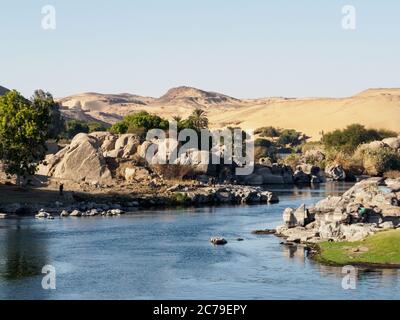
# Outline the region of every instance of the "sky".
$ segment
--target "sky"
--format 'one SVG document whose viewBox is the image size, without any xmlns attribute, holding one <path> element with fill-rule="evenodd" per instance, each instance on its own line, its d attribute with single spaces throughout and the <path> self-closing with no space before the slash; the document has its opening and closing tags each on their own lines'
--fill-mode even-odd
<svg viewBox="0 0 400 320">
<path fill-rule="evenodd" d="M 253 98 L 273 96 L 299 97 L 318 96 L 350 96 L 371 87 L 400 87 L 400 0 L 274 0 L 116 0 L 112 1 L 96 0 L 49 0 L 43 1 L 29 0 L 0 1 L 0 85 L 16 90 L 30 97 L 35 89 L 40 88 L 50 92 L 57 98 L 82 92 L 120 93 L 124 92 L 159 97 L 172 87 L 186 85 L 227 94 L 239 98 Z M 42 8 L 46 5 L 53 5 L 56 15 L 56 30 L 42 29 Z M 356 30 L 345 30 L 342 26 L 344 5 L 352 5 L 356 10 Z"/>
</svg>

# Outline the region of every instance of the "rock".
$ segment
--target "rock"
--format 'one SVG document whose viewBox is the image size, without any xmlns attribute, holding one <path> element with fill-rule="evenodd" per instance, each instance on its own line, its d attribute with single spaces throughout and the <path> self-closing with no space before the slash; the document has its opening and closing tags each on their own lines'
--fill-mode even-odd
<svg viewBox="0 0 400 320">
<path fill-rule="evenodd" d="M 376 150 L 384 148 L 389 146 L 384 142 L 382 141 L 374 141 L 364 145 L 365 148 L 372 150 Z"/>
<path fill-rule="evenodd" d="M 180 154 L 174 162 L 176 164 L 188 166 L 192 166 L 193 174 L 198 175 L 205 175 L 214 176 L 216 175 L 217 165 L 212 163 L 212 155 L 209 151 L 193 149 L 189 149 L 185 152 Z"/>
<path fill-rule="evenodd" d="M 214 237 L 210 239 L 210 242 L 215 245 L 225 245 L 227 244 L 227 240 L 221 237 Z"/>
<path fill-rule="evenodd" d="M 277 184 L 293 184 L 293 173 L 290 167 L 276 164 L 274 164 L 270 167 L 265 165 L 254 165 L 254 171 L 252 174 L 243 176 L 236 176 L 235 179 L 241 183 L 247 185 L 251 185 L 258 186 L 256 185 Z"/>
<path fill-rule="evenodd" d="M 259 164 L 262 166 L 272 167 L 273 164 L 271 160 L 269 159 L 271 158 L 260 158 L 259 160 Z"/>
<path fill-rule="evenodd" d="M 83 133 L 81 133 L 74 138 L 69 146 L 65 148 L 55 155 L 55 158 L 52 164 L 53 168 L 50 169 L 49 174 L 56 178 L 77 181 L 77 182 L 86 181 L 97 181 L 102 183 L 106 183 L 112 181 L 112 175 L 106 164 L 105 160 L 99 148 L 98 142 L 95 138 Z"/>
<path fill-rule="evenodd" d="M 309 219 L 309 213 L 305 205 L 304 204 L 295 210 L 291 208 L 289 208 L 285 209 L 283 215 L 283 219 L 285 223 L 288 228 L 300 227 L 304 227 L 306 224 L 310 222 Z"/>
<path fill-rule="evenodd" d="M 176 192 L 182 190 L 184 187 L 183 186 L 179 184 L 175 184 L 174 186 L 170 187 L 165 191 L 170 192 Z"/>
<path fill-rule="evenodd" d="M 252 234 L 259 235 L 273 235 L 277 233 L 278 232 L 274 229 L 266 229 L 264 230 L 258 230 L 252 231 Z"/>
<path fill-rule="evenodd" d="M 399 150 L 400 148 L 400 137 L 392 137 L 394 138 L 389 138 L 382 140 L 382 144 L 383 143 L 391 148 L 395 150 Z"/>
<path fill-rule="evenodd" d="M 393 192 L 400 192 L 400 178 L 396 178 L 398 179 L 386 179 L 385 181 L 385 185 L 389 187 Z"/>
<path fill-rule="evenodd" d="M 144 181 L 148 180 L 150 176 L 150 172 L 146 169 L 142 167 L 132 167 L 134 168 L 129 167 L 127 168 L 125 168 L 125 172 L 124 176 L 126 180 L 130 182 L 137 181 Z"/>
<path fill-rule="evenodd" d="M 334 165 L 326 167 L 325 172 L 327 176 L 335 181 L 345 181 L 346 179 L 346 174 L 344 169 L 339 165 Z"/>
<path fill-rule="evenodd" d="M 134 134 L 122 134 L 115 142 L 115 148 L 113 152 L 113 155 L 118 158 L 123 158 L 125 159 L 130 158 L 135 155 L 140 144 L 140 137 Z"/>
<path fill-rule="evenodd" d="M 70 215 L 70 216 L 75 217 L 80 217 L 82 216 L 82 212 L 81 212 L 78 210 L 73 210 Z"/>
<path fill-rule="evenodd" d="M 294 173 L 293 177 L 294 183 L 301 184 L 309 184 L 311 181 L 311 176 L 302 171 L 303 170 L 299 167 Z"/>
<path fill-rule="evenodd" d="M 36 216 L 35 214 L 35 218 L 38 219 L 53 219 L 52 215 L 50 213 L 46 212 L 45 212 L 42 208 Z"/>
<path fill-rule="evenodd" d="M 395 226 L 392 221 L 386 221 L 388 222 L 384 222 L 380 224 L 379 223 L 379 228 L 383 230 L 386 230 L 395 229 Z"/>
<path fill-rule="evenodd" d="M 286 208 L 283 213 L 283 220 L 285 224 L 288 228 L 292 228 L 296 226 L 296 220 L 294 216 L 294 209 L 290 208 Z"/>
<path fill-rule="evenodd" d="M 293 214 L 296 221 L 296 226 L 304 227 L 307 224 L 308 220 L 308 211 L 306 208 L 305 204 L 304 204 L 299 207 L 299 208 L 295 210 Z"/>
<path fill-rule="evenodd" d="M 112 209 L 107 211 L 107 216 L 118 216 L 124 213 L 125 212 L 120 209 Z"/>
<path fill-rule="evenodd" d="M 60 213 L 60 217 L 68 217 L 70 215 L 68 211 L 66 210 L 64 210 Z"/>
<path fill-rule="evenodd" d="M 95 216 L 99 215 L 99 213 L 97 209 L 93 209 L 91 210 L 90 210 L 87 212 L 87 216 Z"/>
<path fill-rule="evenodd" d="M 7 218 L 7 214 L 3 213 L 0 213 L 0 219 L 4 219 Z"/>
</svg>

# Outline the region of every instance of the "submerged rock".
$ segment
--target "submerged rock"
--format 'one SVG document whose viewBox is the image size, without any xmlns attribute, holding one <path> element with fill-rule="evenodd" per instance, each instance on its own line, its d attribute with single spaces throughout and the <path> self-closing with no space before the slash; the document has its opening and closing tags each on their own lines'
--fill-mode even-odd
<svg viewBox="0 0 400 320">
<path fill-rule="evenodd" d="M 227 244 L 227 240 L 221 237 L 214 237 L 210 239 L 210 242 L 215 245 L 225 245 Z"/>
</svg>

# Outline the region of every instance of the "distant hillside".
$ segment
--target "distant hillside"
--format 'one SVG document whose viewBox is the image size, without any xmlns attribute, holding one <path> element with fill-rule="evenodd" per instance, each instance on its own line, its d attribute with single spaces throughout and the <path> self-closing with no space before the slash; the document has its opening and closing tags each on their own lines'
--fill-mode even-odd
<svg viewBox="0 0 400 320">
<path fill-rule="evenodd" d="M 171 89 L 165 94 L 159 98 L 146 97 L 130 94 L 111 94 L 85 93 L 71 96 L 59 100 L 64 107 L 62 112 L 69 118 L 95 120 L 112 124 L 131 113 L 143 110 L 171 119 L 175 116 L 187 117 L 197 107 L 205 110 L 209 118 L 211 127 L 216 128 L 231 126 L 237 126 L 246 129 L 255 129 L 265 126 L 273 126 L 283 128 L 292 128 L 303 132 L 315 139 L 319 139 L 322 131 L 326 132 L 341 128 L 353 123 L 359 123 L 369 127 L 390 129 L 400 132 L 400 89 L 370 89 L 348 98 L 270 98 L 240 100 L 223 94 L 201 90 L 185 86 Z"/>
<path fill-rule="evenodd" d="M 0 87 L 0 95 L 3 95 L 9 91 L 10 90 L 1 86 Z"/>
</svg>

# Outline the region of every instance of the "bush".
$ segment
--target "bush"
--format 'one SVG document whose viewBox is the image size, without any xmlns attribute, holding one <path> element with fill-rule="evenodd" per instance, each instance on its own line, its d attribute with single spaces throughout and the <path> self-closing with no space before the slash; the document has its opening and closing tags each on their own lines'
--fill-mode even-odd
<svg viewBox="0 0 400 320">
<path fill-rule="evenodd" d="M 76 120 L 69 120 L 65 122 L 65 127 L 64 131 L 61 135 L 62 138 L 70 140 L 78 134 L 81 133 L 89 133 L 90 130 L 87 122 Z"/>
<path fill-rule="evenodd" d="M 397 133 L 384 129 L 380 130 L 372 129 L 366 129 L 363 125 L 357 124 L 353 124 L 348 126 L 342 130 L 336 130 L 332 132 L 325 134 L 321 140 L 325 147 L 329 149 L 332 149 L 350 154 L 354 152 L 359 145 L 377 140 L 382 140 L 389 137 L 396 137 Z"/>
<path fill-rule="evenodd" d="M 282 131 L 277 142 L 281 145 L 284 146 L 288 145 L 295 146 L 296 146 L 302 143 L 301 139 L 300 138 L 302 134 L 301 133 L 296 131 L 297 130 L 290 129 L 286 129 Z"/>
<path fill-rule="evenodd" d="M 110 132 L 117 134 L 124 134 L 130 132 L 134 132 L 135 130 L 139 130 L 142 132 L 146 132 L 152 129 L 158 129 L 167 130 L 169 126 L 168 121 L 158 116 L 150 114 L 147 112 L 143 111 L 130 115 L 126 116 L 123 120 L 115 124 L 110 128 Z"/>
<path fill-rule="evenodd" d="M 108 130 L 108 127 L 104 124 L 96 122 L 90 122 L 87 124 L 89 128 L 89 133 L 96 132 L 103 132 Z"/>
<path fill-rule="evenodd" d="M 391 170 L 384 173 L 384 175 L 385 178 L 395 179 L 399 179 L 400 177 L 400 171 L 398 170 Z"/>
<path fill-rule="evenodd" d="M 374 176 L 381 176 L 386 172 L 396 170 L 400 170 L 400 154 L 394 150 L 387 147 L 377 149 L 371 149 L 359 148 L 356 153 L 354 157 L 361 160 L 366 174 Z"/>
<path fill-rule="evenodd" d="M 255 132 L 255 134 L 259 134 L 262 137 L 279 137 L 281 133 L 281 130 L 277 128 L 270 126 L 269 127 L 265 127 L 257 129 Z"/>
<path fill-rule="evenodd" d="M 170 204 L 175 205 L 185 205 L 189 203 L 190 199 L 186 193 L 182 193 L 178 192 L 172 194 L 169 200 Z"/>
</svg>

